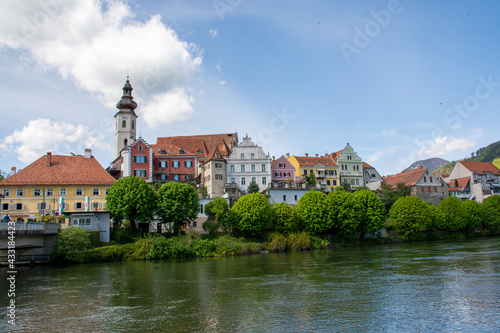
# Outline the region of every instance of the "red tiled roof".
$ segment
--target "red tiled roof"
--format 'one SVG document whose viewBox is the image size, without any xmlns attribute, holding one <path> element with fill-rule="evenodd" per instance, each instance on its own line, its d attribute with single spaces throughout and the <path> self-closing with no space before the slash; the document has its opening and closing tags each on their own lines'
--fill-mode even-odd
<svg viewBox="0 0 500 333">
<path fill-rule="evenodd" d="M 375 169 L 375 168 L 365 162 L 362 162 L 362 168 L 365 169 Z"/>
<path fill-rule="evenodd" d="M 324 157 L 329 157 L 335 161 L 336 163 L 337 158 L 341 155 L 344 150 L 344 149 L 340 150 L 339 151 L 324 155 L 326 156 Z"/>
<path fill-rule="evenodd" d="M 296 159 L 301 166 L 314 166 L 318 164 L 322 164 L 322 165 L 331 167 L 332 166 L 337 166 L 337 163 L 332 159 L 328 157 L 311 157 L 299 156 L 295 156 Z"/>
<path fill-rule="evenodd" d="M 468 184 L 470 180 L 470 177 L 462 177 L 464 178 L 460 178 L 456 179 L 459 186 L 455 187 L 455 180 L 451 180 L 449 185 L 453 187 L 458 188 L 461 190 L 459 191 L 463 191 Z"/>
<path fill-rule="evenodd" d="M 237 133 L 225 133 L 223 134 L 197 135 L 187 136 L 161 137 L 157 138 L 157 145 L 173 144 L 182 148 L 189 151 L 197 153 L 198 156 L 204 158 L 208 156 L 215 148 L 215 147 L 219 145 L 222 139 L 231 149 L 237 145 Z M 198 152 L 200 149 L 201 153 Z"/>
<path fill-rule="evenodd" d="M 395 188 L 398 183 L 402 183 L 408 186 L 414 186 L 427 170 L 426 168 L 418 168 L 399 173 L 395 175 L 383 177 L 383 181 L 384 183 Z"/>
<path fill-rule="evenodd" d="M 182 148 L 173 144 L 169 144 L 163 145 L 152 144 L 151 146 L 153 149 L 153 154 L 156 156 L 154 157 L 171 156 L 185 155 L 190 156 L 197 156 L 198 154 Z M 184 152 L 184 154 L 179 153 L 182 149 Z M 165 151 L 164 155 L 162 152 Z"/>
<path fill-rule="evenodd" d="M 475 162 L 461 161 L 457 163 L 460 163 L 470 171 L 472 172 L 476 172 L 478 174 L 485 174 L 485 172 L 491 172 L 496 175 L 500 175 L 500 170 L 496 167 L 490 162 Z"/>
<path fill-rule="evenodd" d="M 50 167 L 48 164 L 48 154 L 40 158 L 17 173 L 1 181 L 1 185 L 111 185 L 116 181 L 99 163 L 94 157 L 88 158 L 81 156 L 50 155 Z"/>
<path fill-rule="evenodd" d="M 223 157 L 226 157 L 230 155 L 231 151 L 226 142 L 227 141 L 221 140 L 219 144 L 213 148 L 213 149 L 210 153 L 207 158 L 207 161 L 214 160 L 223 160 Z M 218 159 L 216 156 L 218 153 L 220 156 Z"/>
</svg>

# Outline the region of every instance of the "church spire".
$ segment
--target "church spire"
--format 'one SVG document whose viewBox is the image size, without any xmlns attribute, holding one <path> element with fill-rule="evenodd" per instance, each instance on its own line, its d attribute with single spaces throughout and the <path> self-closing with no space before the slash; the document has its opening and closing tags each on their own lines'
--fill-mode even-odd
<svg viewBox="0 0 500 333">
<path fill-rule="evenodd" d="M 132 91 L 133 89 L 131 85 L 129 80 L 129 76 L 127 74 L 127 79 L 125 84 L 123 88 L 123 96 L 122 96 L 120 101 L 117 103 L 116 107 L 121 110 L 126 110 L 126 109 L 130 110 L 134 115 L 135 113 L 134 111 L 137 107 L 137 103 L 133 100 Z"/>
</svg>

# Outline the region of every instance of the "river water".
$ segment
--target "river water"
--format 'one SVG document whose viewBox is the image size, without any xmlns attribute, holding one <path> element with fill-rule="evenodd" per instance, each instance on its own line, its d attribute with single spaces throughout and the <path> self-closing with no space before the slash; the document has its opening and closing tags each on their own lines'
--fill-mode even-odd
<svg viewBox="0 0 500 333">
<path fill-rule="evenodd" d="M 150 262 L 76 265 L 67 267 L 20 267 L 16 276 L 16 326 L 9 325 L 6 320 L 6 307 L 8 303 L 6 277 L 1 280 L 2 330 L 29 332 L 318 332 L 500 332 L 500 237 L 462 241 L 424 242 L 301 252 L 281 254 L 268 254 L 233 257 Z M 7 271 L 2 267 L 1 274 L 5 277 Z"/>
</svg>

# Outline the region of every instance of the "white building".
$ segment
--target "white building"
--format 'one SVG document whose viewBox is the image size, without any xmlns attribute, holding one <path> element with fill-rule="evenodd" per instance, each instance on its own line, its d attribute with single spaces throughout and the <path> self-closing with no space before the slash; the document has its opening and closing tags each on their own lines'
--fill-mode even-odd
<svg viewBox="0 0 500 333">
<path fill-rule="evenodd" d="M 227 177 L 228 183 L 237 184 L 238 190 L 246 194 L 249 183 L 250 184 L 254 180 L 259 186 L 260 191 L 266 189 L 271 181 L 271 157 L 265 154 L 262 148 L 251 141 L 251 139 L 247 134 L 242 143 L 233 148 L 232 152 L 226 160 L 227 164 Z"/>
</svg>

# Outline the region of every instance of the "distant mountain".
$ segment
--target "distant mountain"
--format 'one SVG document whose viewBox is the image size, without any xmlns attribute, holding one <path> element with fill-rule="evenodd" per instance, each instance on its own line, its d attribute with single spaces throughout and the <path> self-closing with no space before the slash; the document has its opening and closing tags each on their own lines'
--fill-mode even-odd
<svg viewBox="0 0 500 333">
<path fill-rule="evenodd" d="M 413 169 L 418 168 L 421 166 L 426 168 L 432 171 L 439 168 L 448 163 L 450 162 L 441 158 L 428 158 L 430 159 L 420 160 L 415 162 L 403 171 L 408 171 Z"/>
<path fill-rule="evenodd" d="M 471 157 L 460 160 L 460 161 L 483 162 L 491 162 L 493 163 L 496 159 L 500 158 L 500 141 L 491 144 L 485 147 L 479 149 L 471 153 Z M 456 161 L 452 161 L 433 171 L 438 171 L 442 174 L 450 174 L 451 171 L 456 163 Z M 498 163 L 498 161 L 495 162 Z"/>
</svg>

